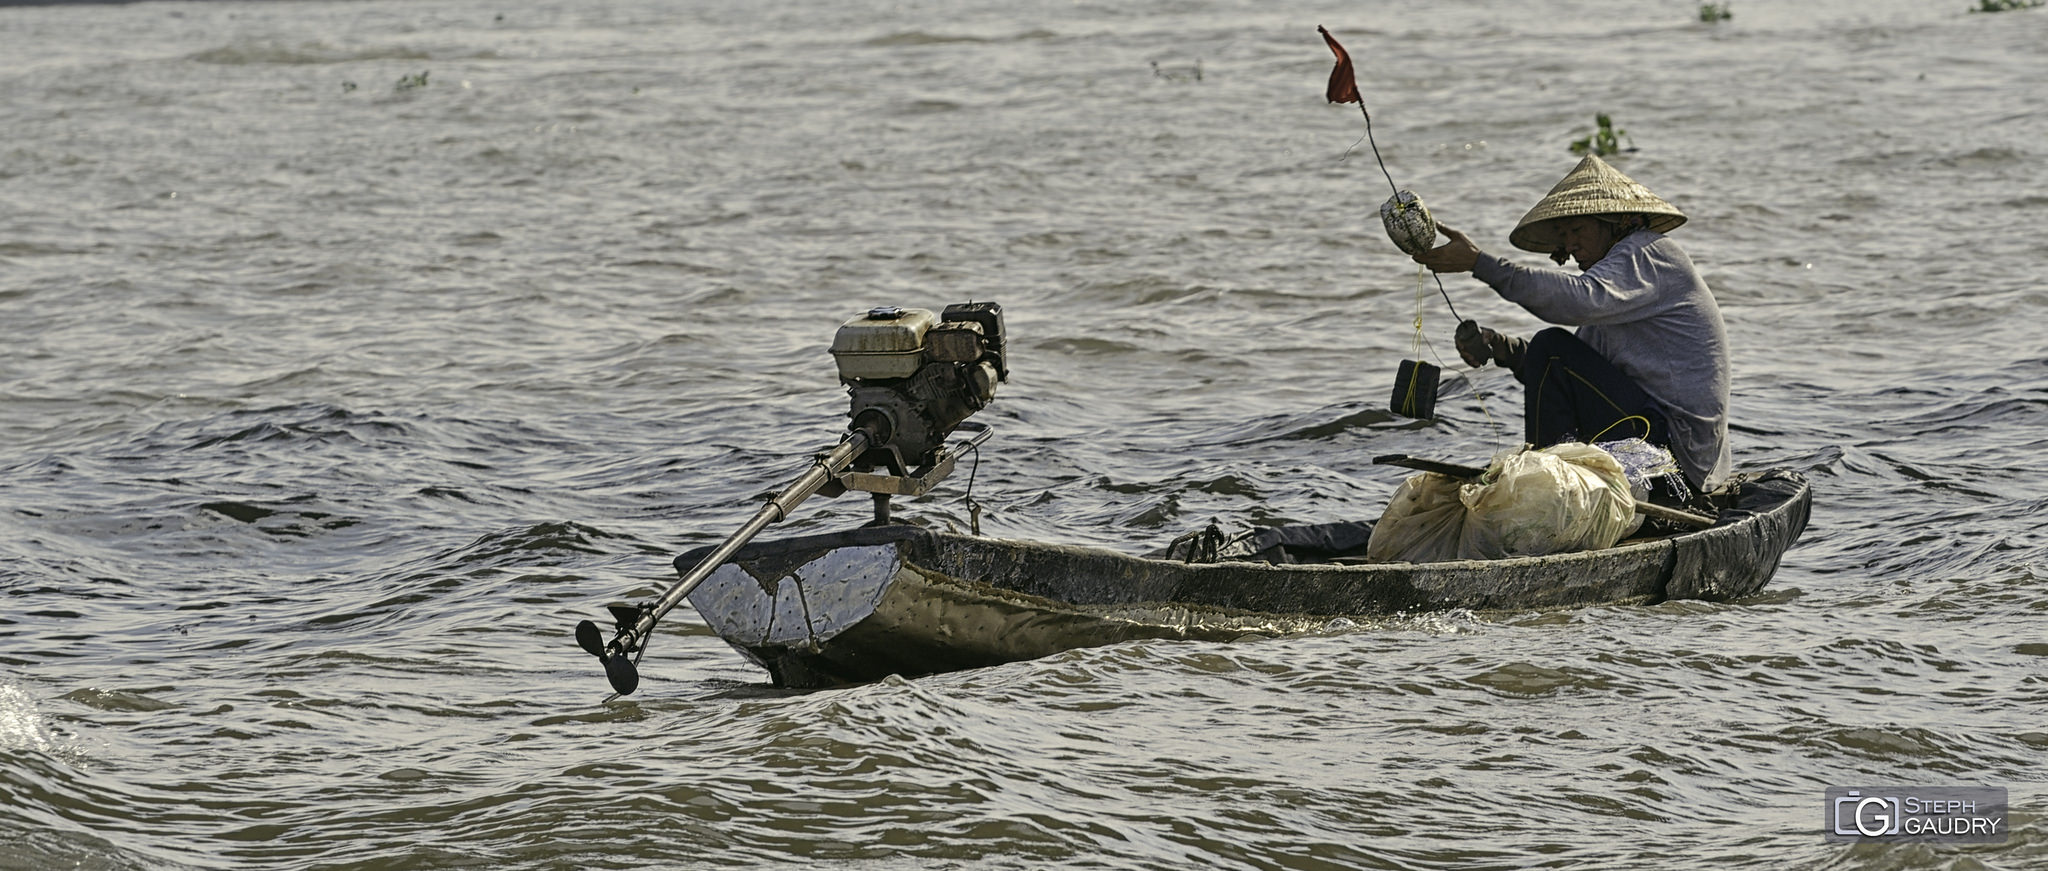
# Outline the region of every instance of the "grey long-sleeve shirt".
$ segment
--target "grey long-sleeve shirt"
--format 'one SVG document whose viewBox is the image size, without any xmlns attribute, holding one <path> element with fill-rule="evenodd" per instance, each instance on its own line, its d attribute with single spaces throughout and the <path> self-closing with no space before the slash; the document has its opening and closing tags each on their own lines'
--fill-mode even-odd
<svg viewBox="0 0 2048 871">
<path fill-rule="evenodd" d="M 1715 299 L 1684 250 L 1663 234 L 1640 229 L 1616 243 L 1604 258 L 1582 274 L 1516 265 L 1494 255 L 1481 253 L 1472 273 L 1500 294 L 1548 323 L 1577 327 L 1576 335 L 1637 383 L 1657 404 L 1667 418 L 1673 455 L 1691 483 L 1711 489 L 1726 480 L 1731 470 L 1728 428 L 1730 357 L 1725 327 Z"/>
</svg>

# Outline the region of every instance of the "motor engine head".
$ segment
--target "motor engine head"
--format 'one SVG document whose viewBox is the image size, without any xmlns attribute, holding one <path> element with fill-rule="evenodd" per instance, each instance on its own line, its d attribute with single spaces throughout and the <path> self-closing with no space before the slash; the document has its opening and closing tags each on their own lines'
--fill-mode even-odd
<svg viewBox="0 0 2048 871">
<path fill-rule="evenodd" d="M 1006 343 L 1001 306 L 992 302 L 949 305 L 938 316 L 923 308 L 875 307 L 844 322 L 835 335 L 831 351 L 851 398 L 849 430 L 866 431 L 873 448 L 855 464 L 868 468 L 886 464 L 901 475 L 910 467 L 933 464 L 938 450 L 957 426 L 992 400 L 997 384 L 1007 380 Z"/>
</svg>

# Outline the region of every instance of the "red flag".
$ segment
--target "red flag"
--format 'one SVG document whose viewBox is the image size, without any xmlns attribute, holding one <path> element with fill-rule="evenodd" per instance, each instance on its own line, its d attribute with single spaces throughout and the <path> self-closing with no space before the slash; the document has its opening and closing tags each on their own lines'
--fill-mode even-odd
<svg viewBox="0 0 2048 871">
<path fill-rule="evenodd" d="M 1326 91 L 1328 102 L 1339 103 L 1362 103 L 1355 79 L 1353 64 L 1347 52 L 1327 30 L 1318 25 L 1318 30 L 1336 57 L 1336 65 L 1331 75 Z"/>
</svg>

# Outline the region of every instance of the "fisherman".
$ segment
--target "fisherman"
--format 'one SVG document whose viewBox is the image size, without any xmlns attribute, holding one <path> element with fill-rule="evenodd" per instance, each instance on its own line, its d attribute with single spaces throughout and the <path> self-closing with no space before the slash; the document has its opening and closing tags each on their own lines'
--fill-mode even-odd
<svg viewBox="0 0 2048 871">
<path fill-rule="evenodd" d="M 1508 239 L 1516 248 L 1548 255 L 1557 265 L 1573 258 L 1582 273 L 1520 265 L 1481 251 L 1464 233 L 1438 225 L 1450 242 L 1412 258 L 1436 272 L 1470 272 L 1500 295 L 1547 322 L 1578 327 L 1576 334 L 1553 326 L 1524 341 L 1465 319 L 1454 332 L 1457 349 L 1467 364 L 1478 368 L 1491 361 L 1511 370 L 1525 388 L 1525 440 L 1539 448 L 1565 441 L 1601 442 L 1636 437 L 1668 448 L 1694 493 L 1716 489 L 1729 475 L 1728 419 L 1730 356 L 1724 324 L 1714 297 L 1686 253 L 1667 234 L 1687 221 L 1682 212 L 1594 155 L 1587 157 L 1522 217 Z M 1658 501 L 1686 502 L 1691 494 L 1673 493 Z"/>
</svg>

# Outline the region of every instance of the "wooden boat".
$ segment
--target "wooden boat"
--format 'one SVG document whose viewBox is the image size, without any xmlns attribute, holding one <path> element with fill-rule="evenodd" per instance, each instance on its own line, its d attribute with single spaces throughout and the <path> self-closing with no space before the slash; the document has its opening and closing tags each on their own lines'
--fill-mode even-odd
<svg viewBox="0 0 2048 871">
<path fill-rule="evenodd" d="M 1419 564 L 1359 564 L 1371 524 L 1358 522 L 1267 529 L 1222 549 L 1218 562 L 1131 556 L 1108 550 L 966 536 L 906 525 L 889 525 L 755 543 L 742 548 L 688 596 L 716 634 L 768 671 L 777 686 L 812 688 L 981 667 L 1136 639 L 1225 640 L 1326 630 L 1336 621 L 1442 609 L 1517 610 L 1686 599 L 1728 600 L 1760 591 L 1807 524 L 1812 496 L 1804 478 L 1790 471 L 1743 476 L 1722 500 L 1714 526 L 1678 534 L 1631 539 L 1607 549 L 1549 556 Z M 706 547 L 676 558 L 677 571 L 686 573 L 713 549 Z"/>
</svg>

